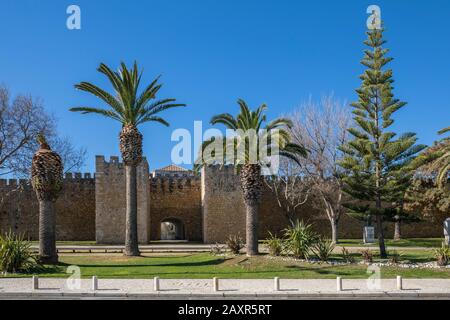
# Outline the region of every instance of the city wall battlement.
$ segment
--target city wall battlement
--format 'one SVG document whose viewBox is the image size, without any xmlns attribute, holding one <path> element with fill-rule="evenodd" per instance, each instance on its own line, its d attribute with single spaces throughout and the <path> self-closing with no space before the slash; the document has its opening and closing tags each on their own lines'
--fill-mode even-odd
<svg viewBox="0 0 450 320">
<path fill-rule="evenodd" d="M 95 184 L 95 179 L 91 173 L 74 173 L 70 172 L 64 174 L 64 183 L 66 184 L 70 183 L 91 184 Z M 5 189 L 14 189 L 18 187 L 31 188 L 31 179 L 0 179 L 0 188 Z"/>
<path fill-rule="evenodd" d="M 233 165 L 215 165 L 203 167 L 200 175 L 194 175 L 190 172 L 166 172 L 160 169 L 158 175 L 150 174 L 148 160 L 144 158 L 137 168 L 138 208 L 138 236 L 140 243 L 163 239 L 162 231 L 165 224 L 170 223 L 183 229 L 176 234 L 189 241 L 201 241 L 207 243 L 224 243 L 230 235 L 239 235 L 245 238 L 245 221 L 246 209 L 243 201 L 239 178 Z M 126 209 L 126 187 L 125 166 L 117 156 L 111 156 L 108 160 L 103 156 L 95 156 L 95 174 L 87 173 L 65 173 L 63 189 L 55 205 L 57 220 L 57 240 L 80 241 L 95 240 L 99 243 L 110 244 L 124 244 Z M 12 231 L 24 234 L 28 239 L 38 240 L 38 224 L 39 208 L 35 193 L 29 179 L 0 179 L 0 232 Z M 289 223 L 271 191 L 266 187 L 263 192 L 259 215 L 259 238 L 265 238 L 269 232 L 281 234 Z M 298 211 L 297 218 L 313 224 L 316 231 L 330 237 L 330 227 L 327 218 L 317 209 L 306 203 Z M 402 231 L 404 237 L 441 237 L 442 227 L 428 222 L 422 222 L 415 224 L 405 224 Z M 341 238 L 361 238 L 363 223 L 343 214 L 339 224 L 339 234 Z M 386 236 L 391 237 L 393 233 L 393 223 L 386 223 Z"/>
</svg>

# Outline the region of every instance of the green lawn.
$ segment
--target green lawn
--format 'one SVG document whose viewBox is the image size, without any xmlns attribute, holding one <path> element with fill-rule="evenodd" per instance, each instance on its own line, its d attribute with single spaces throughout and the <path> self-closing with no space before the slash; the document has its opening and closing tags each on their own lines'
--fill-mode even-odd
<svg viewBox="0 0 450 320">
<path fill-rule="evenodd" d="M 389 248 L 389 246 L 402 247 L 424 247 L 429 248 L 436 247 L 440 247 L 444 238 L 412 238 L 410 239 L 404 239 L 397 241 L 390 239 L 386 239 L 385 243 Z M 378 244 L 377 242 L 373 244 L 369 245 L 363 244 L 361 239 L 343 239 L 339 241 L 339 246 L 356 247 L 377 246 Z"/>
<path fill-rule="evenodd" d="M 76 265 L 80 267 L 82 277 L 86 278 L 95 275 L 101 278 L 150 278 L 156 276 L 163 278 L 211 278 L 215 276 L 222 278 L 272 278 L 276 276 L 287 278 L 334 278 L 338 276 L 349 278 L 368 278 L 367 267 L 363 265 L 337 266 L 332 266 L 325 264 L 313 264 L 291 261 L 272 260 L 264 256 L 249 258 L 243 255 L 225 258 L 211 255 L 207 253 L 199 253 L 195 254 L 175 254 L 153 255 L 142 257 L 125 257 L 121 255 L 60 255 L 60 265 L 55 267 L 45 266 L 44 270 L 35 273 L 42 277 L 67 277 L 66 270 L 69 265 Z M 384 278 L 392 278 L 397 275 L 401 275 L 407 278 L 450 278 L 450 270 L 404 269 L 393 267 L 383 267 L 380 274 Z M 412 251 L 401 257 L 405 260 L 416 261 L 430 260 L 430 253 L 422 251 Z M 29 277 L 29 275 L 8 275 L 16 277 Z"/>
</svg>

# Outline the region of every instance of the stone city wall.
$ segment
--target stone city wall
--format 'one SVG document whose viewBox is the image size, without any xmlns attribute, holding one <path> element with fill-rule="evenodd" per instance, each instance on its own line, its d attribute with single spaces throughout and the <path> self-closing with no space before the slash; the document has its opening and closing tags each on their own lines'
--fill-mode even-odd
<svg viewBox="0 0 450 320">
<path fill-rule="evenodd" d="M 240 235 L 245 238 L 245 210 L 239 180 L 232 166 L 215 166 L 203 168 L 201 177 L 185 178 L 176 177 L 150 178 L 148 164 L 145 158 L 138 168 L 138 235 L 140 243 L 161 239 L 161 223 L 168 219 L 180 220 L 184 227 L 184 239 L 191 241 L 203 241 L 207 243 L 224 242 L 229 235 Z M 95 240 L 99 243 L 108 244 L 123 244 L 125 233 L 125 169 L 118 157 L 112 157 L 107 162 L 103 156 L 97 156 L 95 179 L 88 174 L 67 174 L 64 180 L 64 188 L 55 205 L 57 212 L 57 239 L 69 241 Z M 0 180 L 0 232 L 11 230 L 33 240 L 38 239 L 38 204 L 35 194 L 27 180 Z M 259 237 L 264 239 L 270 232 L 280 234 L 288 223 L 271 192 L 265 188 L 260 211 Z M 306 204 L 299 209 L 298 218 L 313 224 L 315 229 L 322 234 L 330 236 L 330 226 L 327 218 L 315 209 Z M 442 237 L 442 226 L 425 222 L 402 226 L 402 237 Z M 339 224 L 339 238 L 362 238 L 363 223 L 344 215 Z M 386 237 L 393 238 L 393 223 L 386 223 Z"/>
<path fill-rule="evenodd" d="M 211 166 L 202 169 L 202 200 L 203 238 L 206 243 L 223 243 L 229 235 L 240 235 L 245 238 L 245 207 L 240 188 L 239 179 L 232 166 Z M 266 238 L 269 232 L 281 234 L 288 224 L 288 222 L 270 190 L 266 187 L 263 194 L 259 215 L 259 239 Z M 313 224 L 315 230 L 321 234 L 330 237 L 331 233 L 330 223 L 326 216 L 316 209 L 307 204 L 298 209 L 297 218 Z M 426 222 L 407 224 L 402 224 L 402 234 L 403 238 L 413 237 L 417 238 L 430 237 L 442 237 L 442 226 Z M 339 223 L 339 238 L 362 238 L 363 222 L 358 221 L 344 214 Z M 385 222 L 386 237 L 393 238 L 393 223 Z"/>
<path fill-rule="evenodd" d="M 126 204 L 125 189 L 126 191 L 125 171 L 124 164 L 119 161 L 119 157 L 111 156 L 109 162 L 105 161 L 104 156 L 96 156 L 95 195 L 96 220 L 95 224 L 96 242 L 100 244 L 123 244 L 125 237 Z M 145 157 L 137 168 L 138 214 L 138 239 L 140 243 L 148 243 L 149 239 L 149 225 L 150 221 L 149 216 L 149 167 Z"/>
<path fill-rule="evenodd" d="M 161 239 L 161 224 L 164 220 L 173 219 L 181 221 L 184 227 L 184 235 L 186 240 L 191 241 L 202 241 L 202 222 L 201 199 L 201 182 L 199 177 L 187 178 L 179 178 L 158 177 L 150 179 L 150 236 L 151 240 L 157 240 Z"/>
<path fill-rule="evenodd" d="M 55 204 L 56 216 L 56 234 L 57 240 L 71 240 L 75 241 L 88 240 L 95 240 L 95 181 L 88 172 L 83 175 L 80 173 L 69 173 L 65 175 L 63 189 L 58 199 Z M 9 230 L 22 235 L 31 240 L 38 240 L 38 232 L 39 208 L 35 193 L 32 188 L 29 180 L 0 179 L 0 232 L 8 232 Z"/>
</svg>

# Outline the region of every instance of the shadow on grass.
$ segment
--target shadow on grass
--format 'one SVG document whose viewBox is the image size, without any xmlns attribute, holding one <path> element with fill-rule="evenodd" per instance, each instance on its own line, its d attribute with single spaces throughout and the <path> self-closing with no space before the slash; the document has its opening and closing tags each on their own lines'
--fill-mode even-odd
<svg viewBox="0 0 450 320">
<path fill-rule="evenodd" d="M 113 264 L 85 264 L 81 263 L 76 265 L 81 267 L 98 268 L 138 268 L 143 267 L 141 268 L 164 267 L 194 267 L 211 266 L 215 266 L 221 264 L 226 260 L 216 259 L 218 260 L 199 261 L 191 262 L 158 263 L 150 264 L 119 264 L 121 263 Z M 59 266 L 70 266 L 64 263 Z"/>
</svg>

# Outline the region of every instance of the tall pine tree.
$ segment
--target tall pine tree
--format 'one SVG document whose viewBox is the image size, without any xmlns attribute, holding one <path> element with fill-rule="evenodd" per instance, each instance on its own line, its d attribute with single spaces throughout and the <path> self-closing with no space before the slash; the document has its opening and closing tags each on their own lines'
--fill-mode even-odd
<svg viewBox="0 0 450 320">
<path fill-rule="evenodd" d="M 415 133 L 406 133 L 398 137 L 394 132 L 388 131 L 394 121 L 390 116 L 407 104 L 393 97 L 393 87 L 392 70 L 385 67 L 393 58 L 387 57 L 388 49 L 384 48 L 383 29 L 374 29 L 367 32 L 368 39 L 364 42 L 369 48 L 364 51 L 364 56 L 361 63 L 367 68 L 360 77 L 362 81 L 361 87 L 357 89 L 358 101 L 352 104 L 355 123 L 355 127 L 349 129 L 352 139 L 341 148 L 345 155 L 341 164 L 349 173 L 345 178 L 346 186 L 345 191 L 364 205 L 347 204 L 350 212 L 356 215 L 375 218 L 381 258 L 387 257 L 384 239 L 383 220 L 392 214 L 393 209 L 398 205 L 395 200 L 405 189 L 405 183 L 409 183 L 413 167 L 411 163 L 415 157 L 425 146 L 415 144 L 417 140 Z"/>
</svg>

